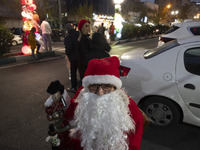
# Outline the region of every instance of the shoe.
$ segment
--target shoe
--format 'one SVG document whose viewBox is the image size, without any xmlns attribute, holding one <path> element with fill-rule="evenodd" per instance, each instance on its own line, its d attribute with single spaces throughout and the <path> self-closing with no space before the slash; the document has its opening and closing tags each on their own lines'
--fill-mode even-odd
<svg viewBox="0 0 200 150">
<path fill-rule="evenodd" d="M 67 88 L 67 91 L 74 93 L 76 93 L 77 89 L 75 88 Z"/>
</svg>

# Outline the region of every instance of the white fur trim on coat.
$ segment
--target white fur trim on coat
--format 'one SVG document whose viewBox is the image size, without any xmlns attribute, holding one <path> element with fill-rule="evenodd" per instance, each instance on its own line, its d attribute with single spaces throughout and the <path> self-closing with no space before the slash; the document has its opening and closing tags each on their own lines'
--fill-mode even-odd
<svg viewBox="0 0 200 150">
<path fill-rule="evenodd" d="M 66 90 L 64 90 L 64 93 L 62 95 L 67 105 L 67 108 L 70 104 L 70 98 Z M 47 107 L 51 106 L 52 105 L 54 101 L 53 102 L 52 94 L 46 101 L 44 105 Z"/>
<path fill-rule="evenodd" d="M 114 85 L 117 89 L 121 88 L 122 84 L 121 80 L 117 77 L 113 75 L 90 75 L 92 76 L 88 76 L 84 77 L 82 81 L 84 89 L 85 88 L 87 87 L 91 84 L 100 84 L 104 83 L 105 84 L 109 84 Z"/>
</svg>

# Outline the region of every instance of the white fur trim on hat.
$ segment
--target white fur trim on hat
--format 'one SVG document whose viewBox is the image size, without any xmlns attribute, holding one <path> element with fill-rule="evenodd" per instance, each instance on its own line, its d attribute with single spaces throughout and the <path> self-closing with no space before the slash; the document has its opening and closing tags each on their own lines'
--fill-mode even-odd
<svg viewBox="0 0 200 150">
<path fill-rule="evenodd" d="M 122 85 L 122 84 L 121 80 L 117 77 L 113 75 L 91 75 L 84 77 L 82 83 L 84 88 L 89 86 L 91 84 L 100 84 L 104 83 L 105 84 L 109 84 L 113 85 L 118 89 L 120 89 Z"/>
</svg>

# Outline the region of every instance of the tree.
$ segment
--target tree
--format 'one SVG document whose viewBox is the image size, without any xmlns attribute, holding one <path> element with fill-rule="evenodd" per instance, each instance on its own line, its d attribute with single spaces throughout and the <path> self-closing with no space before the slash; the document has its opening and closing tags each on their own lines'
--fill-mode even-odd
<svg viewBox="0 0 200 150">
<path fill-rule="evenodd" d="M 151 10 L 151 14 L 153 15 L 149 16 L 149 21 L 150 19 L 153 23 L 154 21 L 154 24 L 157 24 L 155 25 L 159 24 L 160 17 L 159 16 L 159 10 Z"/>
<path fill-rule="evenodd" d="M 81 3 L 77 9 L 76 7 L 77 17 L 78 15 L 78 20 L 85 18 L 86 19 L 92 19 L 93 10 L 93 6 L 91 3 L 89 6 L 88 1 L 89 0 L 85 0 L 87 1 L 82 5 Z"/>
<path fill-rule="evenodd" d="M 168 25 L 171 21 L 172 20 L 172 16 L 170 12 L 171 12 L 171 9 L 170 9 L 165 6 L 166 7 L 161 7 L 159 10 L 159 19 L 160 17 L 159 23 L 162 24 Z"/>
<path fill-rule="evenodd" d="M 9 52 L 10 50 L 11 45 L 12 41 L 12 40 L 14 37 L 10 30 L 5 27 L 4 25 L 0 24 L 0 57 Z"/>
<path fill-rule="evenodd" d="M 51 6 L 49 1 L 43 0 L 35 0 L 35 2 L 34 0 L 35 4 L 37 7 L 36 11 L 40 17 L 41 18 L 45 17 L 46 15 L 47 14 L 51 16 L 51 14 L 54 14 L 50 11 L 53 11 L 50 9 L 54 6 L 53 5 Z"/>
<path fill-rule="evenodd" d="M 130 18 L 129 13 L 126 12 L 140 12 L 141 4 L 142 3 L 138 0 L 126 0 L 126 2 L 123 2 L 121 6 L 122 8 L 122 9 L 121 13 L 123 17 L 125 20 L 129 20 Z"/>
<path fill-rule="evenodd" d="M 188 18 L 188 17 L 190 6 L 189 4 L 186 4 L 182 6 L 181 5 L 178 18 L 182 20 L 184 20 Z"/>
</svg>

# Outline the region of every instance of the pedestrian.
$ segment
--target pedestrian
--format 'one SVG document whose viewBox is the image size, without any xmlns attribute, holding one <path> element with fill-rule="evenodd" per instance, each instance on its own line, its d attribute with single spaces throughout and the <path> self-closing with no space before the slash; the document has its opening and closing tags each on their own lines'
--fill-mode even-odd
<svg viewBox="0 0 200 150">
<path fill-rule="evenodd" d="M 30 47 L 32 52 L 32 56 L 34 60 L 38 60 L 38 56 L 40 47 L 40 44 L 37 42 L 35 32 L 36 32 L 36 28 L 34 27 L 32 27 L 28 35 L 28 43 Z M 35 53 L 35 50 L 37 46 L 36 55 L 37 53 L 37 58 L 34 53 Z"/>
<path fill-rule="evenodd" d="M 140 150 L 141 143 L 143 131 L 143 116 L 140 110 L 135 102 L 121 89 L 122 83 L 120 79 L 119 71 L 119 67 L 120 63 L 118 58 L 114 56 L 115 57 L 111 57 L 100 59 L 94 59 L 89 62 L 87 70 L 86 70 L 82 85 L 83 87 L 78 90 L 75 96 L 71 101 L 71 105 L 66 111 L 64 116 L 66 120 L 73 120 L 77 128 L 71 129 L 71 134 L 70 134 L 73 139 L 79 139 L 81 143 L 80 145 L 82 149 L 89 150 L 103 150 L 101 149 L 110 150 Z"/>
<path fill-rule="evenodd" d="M 89 38 L 90 34 L 89 36 L 90 28 L 90 21 L 86 20 L 87 19 L 83 19 L 79 21 L 78 25 L 79 35 L 78 39 L 79 53 L 79 59 L 80 57 L 78 64 L 79 62 L 80 74 L 80 79 L 82 82 L 82 78 L 83 79 L 86 68 L 85 61 L 84 63 L 85 55 L 90 49 L 91 39 Z"/>
<path fill-rule="evenodd" d="M 49 23 L 48 23 L 46 18 L 43 18 L 42 21 L 41 26 L 42 32 L 42 36 L 44 44 L 46 51 L 50 51 L 51 53 L 52 49 L 52 44 L 51 46 L 52 41 L 51 37 L 52 31 L 50 26 Z"/>
<path fill-rule="evenodd" d="M 111 24 L 109 28 L 109 33 L 111 42 L 112 40 L 113 42 L 115 37 L 114 30 L 115 32 L 115 27 L 112 21 Z"/>
<path fill-rule="evenodd" d="M 92 37 L 91 44 L 91 50 L 87 52 L 85 56 L 85 62 L 87 67 L 89 61 L 92 59 L 98 58 L 98 59 L 107 57 L 111 57 L 110 56 L 108 52 L 110 52 L 111 48 L 109 44 L 108 44 L 106 39 L 104 35 L 100 33 L 94 33 Z"/>
<path fill-rule="evenodd" d="M 105 30 L 106 30 L 104 26 L 104 23 L 101 23 L 101 26 L 98 28 L 97 32 L 102 34 L 105 35 Z"/>
<path fill-rule="evenodd" d="M 77 78 L 78 62 L 79 58 L 78 51 L 79 51 L 78 46 L 78 37 L 79 35 L 78 30 L 77 32 L 69 22 L 66 26 L 66 28 L 68 32 L 64 40 L 65 50 L 66 56 L 68 57 L 70 66 L 69 69 L 70 69 L 71 83 L 71 88 L 66 89 L 71 92 L 73 92 L 75 93 L 77 89 Z"/>
</svg>

